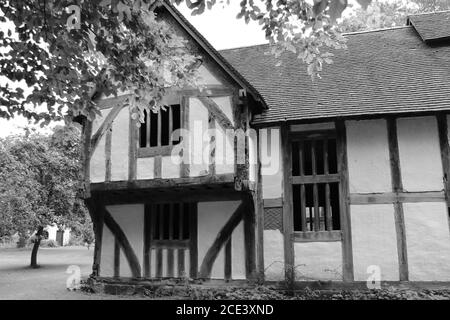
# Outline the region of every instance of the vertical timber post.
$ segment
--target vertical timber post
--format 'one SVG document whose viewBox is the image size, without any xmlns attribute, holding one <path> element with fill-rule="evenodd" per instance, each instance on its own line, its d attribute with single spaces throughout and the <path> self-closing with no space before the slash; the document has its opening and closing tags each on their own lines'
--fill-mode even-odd
<svg viewBox="0 0 450 320">
<path fill-rule="evenodd" d="M 291 154 L 291 145 L 289 135 L 289 126 L 287 123 L 283 123 L 281 127 L 281 136 L 283 172 L 283 224 L 284 246 L 285 274 L 286 281 L 288 285 L 293 285 L 295 280 L 294 251 L 294 247 L 292 239 L 293 233 L 292 195 L 291 177 L 292 175 Z"/>
<path fill-rule="evenodd" d="M 387 118 L 387 128 L 391 171 L 392 190 L 396 196 L 394 204 L 394 214 L 397 238 L 397 244 L 399 268 L 399 275 L 400 281 L 408 281 L 409 277 L 407 257 L 406 237 L 405 228 L 403 205 L 398 198 L 398 193 L 403 191 L 403 188 L 401 172 L 399 156 L 399 152 L 397 130 L 397 122 L 396 118 Z"/>
<path fill-rule="evenodd" d="M 343 280 L 347 282 L 354 281 L 354 276 L 353 261 L 351 224 L 349 200 L 349 178 L 348 173 L 347 150 L 347 144 L 346 129 L 344 120 L 340 120 L 335 122 L 337 137 L 338 171 L 340 174 L 339 193 L 340 197 L 340 218 L 342 234 L 343 271 Z"/>
</svg>

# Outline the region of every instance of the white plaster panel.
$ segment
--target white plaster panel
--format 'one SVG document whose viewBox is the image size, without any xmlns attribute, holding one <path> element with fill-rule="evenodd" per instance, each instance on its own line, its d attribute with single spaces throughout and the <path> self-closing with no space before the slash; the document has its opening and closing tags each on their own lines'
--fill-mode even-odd
<svg viewBox="0 0 450 320">
<path fill-rule="evenodd" d="M 283 234 L 278 230 L 264 230 L 263 236 L 264 242 L 264 257 L 265 279 L 269 281 L 283 281 L 285 276 L 284 275 L 284 242 Z"/>
<path fill-rule="evenodd" d="M 260 153 L 262 181 L 262 191 L 264 199 L 274 198 L 278 198 L 282 196 L 282 186 L 283 180 L 282 161 L 281 146 L 280 127 L 263 128 L 259 132 Z"/>
<path fill-rule="evenodd" d="M 354 276 L 356 281 L 366 281 L 369 276 L 367 272 L 367 268 L 372 265 L 379 266 L 381 271 L 381 279 L 384 281 L 399 281 L 399 272 L 396 231 L 394 213 L 394 208 L 392 204 L 373 204 L 371 205 L 351 205 L 352 246 L 353 250 Z"/>
<path fill-rule="evenodd" d="M 249 180 L 252 181 L 256 181 L 257 169 L 257 140 L 256 136 L 250 135 L 249 138 L 249 167 L 250 165 L 249 172 Z"/>
<path fill-rule="evenodd" d="M 219 174 L 234 173 L 234 143 L 233 145 L 234 137 L 234 132 L 228 132 L 218 125 L 216 120 L 216 149 L 215 153 L 216 169 L 216 173 Z"/>
<path fill-rule="evenodd" d="M 119 261 L 120 259 L 119 266 L 119 273 L 120 277 L 132 277 L 132 274 L 131 269 L 126 258 L 124 251 L 120 247 Z"/>
<path fill-rule="evenodd" d="M 180 161 L 178 156 L 174 156 L 173 158 L 170 156 L 164 156 L 166 157 L 162 157 L 161 172 L 161 173 L 162 178 L 179 178 L 180 176 Z"/>
<path fill-rule="evenodd" d="M 397 120 L 400 163 L 403 185 L 404 189 L 411 192 L 426 191 L 434 191 L 443 190 L 443 174 L 436 120 L 435 117 L 413 117 L 411 118 L 401 118 Z"/>
<path fill-rule="evenodd" d="M 112 128 L 112 136 L 111 159 L 111 177 L 112 181 L 121 181 L 128 180 L 128 169 L 129 147 L 129 112 L 128 108 L 123 108 L 119 113 L 113 123 Z"/>
<path fill-rule="evenodd" d="M 202 202 L 198 203 L 198 266 L 200 267 L 206 253 L 216 238 L 218 233 L 229 219 L 239 205 L 240 201 L 223 201 L 221 202 Z M 224 249 L 222 248 L 213 266 L 211 276 L 212 279 L 224 279 Z M 245 260 L 241 262 L 245 265 Z M 234 232 L 232 236 L 234 238 Z M 242 247 L 244 244 L 242 241 Z"/>
<path fill-rule="evenodd" d="M 153 156 L 148 158 L 138 158 L 137 161 L 137 167 L 136 169 L 137 179 L 153 179 L 154 177 L 154 160 Z"/>
<path fill-rule="evenodd" d="M 203 65 L 199 67 L 198 71 L 199 77 L 198 82 L 199 84 L 208 85 L 221 85 L 222 83 L 208 68 Z"/>
<path fill-rule="evenodd" d="M 295 275 L 296 279 L 301 281 L 322 280 L 342 280 L 342 246 L 341 242 L 310 242 L 306 243 L 294 243 L 295 271 Z"/>
<path fill-rule="evenodd" d="M 405 224 L 408 262 L 409 278 L 412 281 L 450 281 L 450 239 L 448 215 L 446 203 L 444 202 L 428 203 L 404 203 L 404 216 Z"/>
<path fill-rule="evenodd" d="M 106 277 L 110 277 L 114 276 L 114 253 L 115 239 L 113 235 L 109 229 L 106 225 L 103 226 L 102 241 L 100 269 L 100 275 Z"/>
<path fill-rule="evenodd" d="M 155 249 L 151 249 L 150 252 L 150 277 L 154 278 L 155 276 L 156 278 L 156 251 Z"/>
<path fill-rule="evenodd" d="M 220 108 L 231 122 L 232 124 L 236 124 L 234 123 L 233 110 L 232 97 L 230 96 L 223 96 L 221 97 L 213 97 L 211 98 Z"/>
<path fill-rule="evenodd" d="M 241 221 L 234 231 L 231 239 L 232 243 L 232 279 L 246 279 L 245 262 L 245 258 L 244 233 L 243 222 Z"/>
<path fill-rule="evenodd" d="M 208 174 L 209 156 L 209 136 L 207 132 L 208 128 L 208 110 L 198 98 L 189 98 L 189 118 L 190 140 L 190 176 L 200 176 Z"/>
<path fill-rule="evenodd" d="M 386 122 L 383 118 L 379 120 L 346 121 L 347 137 L 347 148 L 349 179 L 350 193 L 366 193 L 391 192 L 391 180 L 389 151 Z"/>
<path fill-rule="evenodd" d="M 105 135 L 103 135 L 93 153 L 90 162 L 90 180 L 92 183 L 103 182 L 105 181 L 106 164 L 105 161 Z M 92 134 L 95 134 L 107 115 L 111 109 L 106 109 L 100 110 L 101 114 L 97 116 L 93 122 L 92 127 Z"/>
<path fill-rule="evenodd" d="M 183 276 L 181 277 L 189 278 L 190 276 L 190 250 L 185 250 L 185 270 L 184 275 L 180 275 L 180 277 Z"/>
<path fill-rule="evenodd" d="M 142 267 L 143 263 L 143 236 L 144 214 L 144 204 L 133 204 L 131 205 L 119 205 L 107 206 L 107 209 L 113 218 L 119 225 L 127 237 L 130 244 L 139 260 Z M 120 276 L 130 276 L 130 269 L 126 260 L 122 261 L 122 251 L 121 254 Z"/>
</svg>

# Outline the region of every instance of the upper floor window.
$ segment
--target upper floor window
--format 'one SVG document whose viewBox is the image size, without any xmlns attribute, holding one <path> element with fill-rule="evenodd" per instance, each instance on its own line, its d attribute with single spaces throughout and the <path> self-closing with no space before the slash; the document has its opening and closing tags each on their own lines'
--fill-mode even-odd
<svg viewBox="0 0 450 320">
<path fill-rule="evenodd" d="M 327 231 L 340 230 L 340 206 L 339 191 L 340 175 L 338 171 L 336 137 L 334 131 L 324 132 L 304 134 L 292 138 L 292 184 L 293 200 L 294 222 L 294 231 L 308 232 L 309 231 Z"/>
<path fill-rule="evenodd" d="M 164 111 L 162 108 L 157 112 L 150 112 L 144 111 L 145 122 L 141 124 L 140 133 L 139 146 L 142 148 L 169 146 L 179 143 L 179 140 L 172 140 L 172 133 L 181 127 L 181 109 L 179 103 L 174 105 L 166 106 Z"/>
</svg>

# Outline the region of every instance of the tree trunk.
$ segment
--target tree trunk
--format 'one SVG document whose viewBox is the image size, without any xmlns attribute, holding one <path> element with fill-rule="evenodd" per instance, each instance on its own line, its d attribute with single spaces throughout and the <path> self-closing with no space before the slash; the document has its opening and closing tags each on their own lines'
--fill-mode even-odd
<svg viewBox="0 0 450 320">
<path fill-rule="evenodd" d="M 37 254 L 40 244 L 42 238 L 43 230 L 43 226 L 39 227 L 36 233 L 32 251 L 31 256 L 31 262 L 30 266 L 33 268 L 37 268 L 39 267 L 37 263 Z"/>
</svg>

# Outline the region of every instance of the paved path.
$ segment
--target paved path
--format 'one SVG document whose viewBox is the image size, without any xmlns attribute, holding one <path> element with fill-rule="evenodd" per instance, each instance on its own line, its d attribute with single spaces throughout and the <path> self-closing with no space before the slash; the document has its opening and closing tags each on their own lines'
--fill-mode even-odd
<svg viewBox="0 0 450 320">
<path fill-rule="evenodd" d="M 93 249 L 88 250 L 86 247 L 60 247 L 58 248 L 40 248 L 38 254 L 38 263 L 41 267 L 37 269 L 33 269 L 29 267 L 31 249 L 0 249 L 0 299 L 96 299 L 109 299 L 126 298 L 130 299 L 132 297 L 121 297 L 106 295 L 92 295 L 81 292 L 71 292 L 66 289 L 66 280 L 70 274 L 65 273 L 69 265 L 76 265 L 80 267 L 82 277 L 87 277 L 91 272 Z"/>
</svg>

